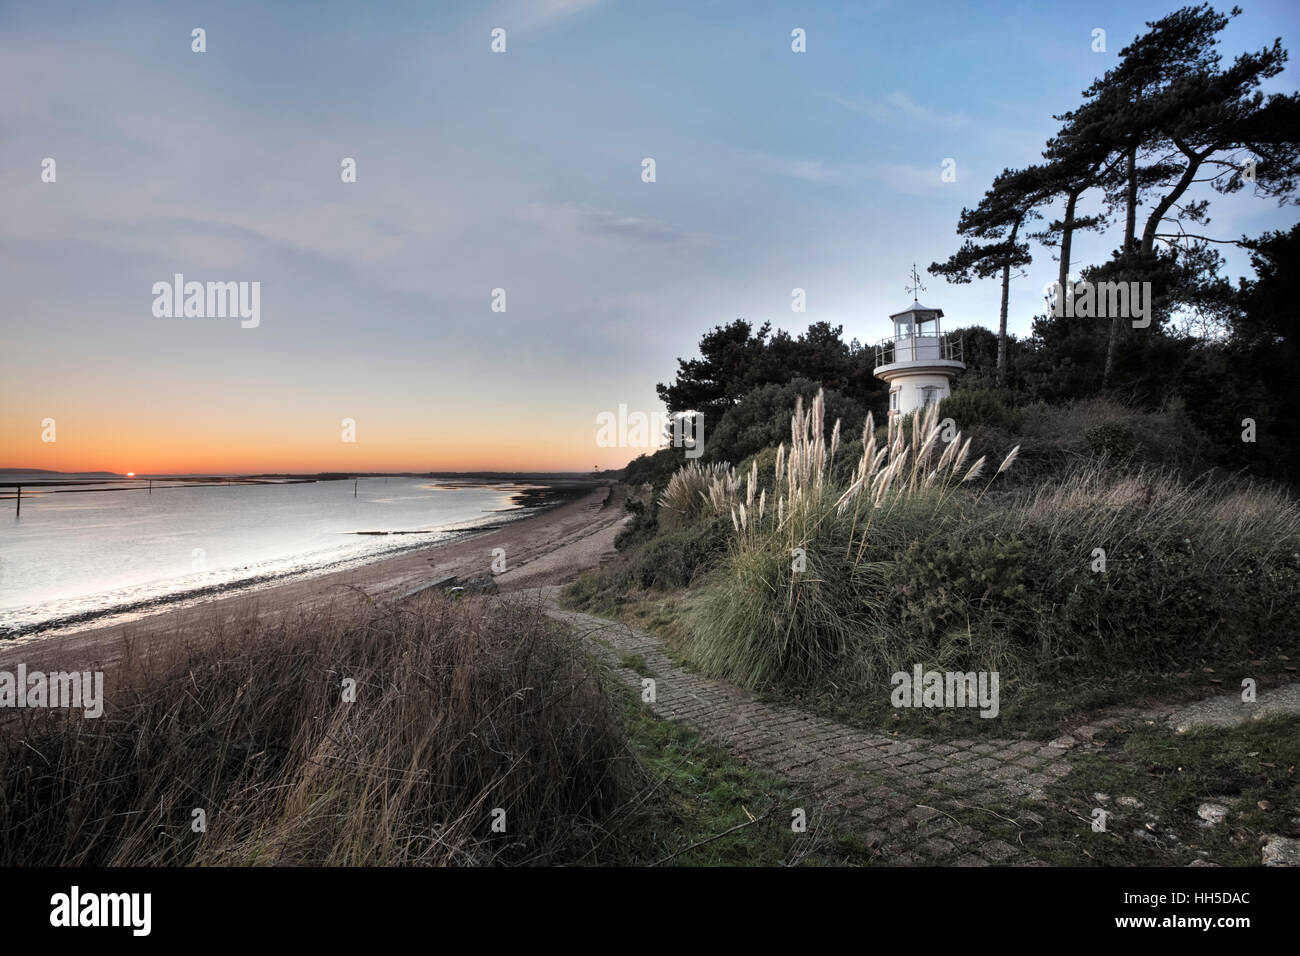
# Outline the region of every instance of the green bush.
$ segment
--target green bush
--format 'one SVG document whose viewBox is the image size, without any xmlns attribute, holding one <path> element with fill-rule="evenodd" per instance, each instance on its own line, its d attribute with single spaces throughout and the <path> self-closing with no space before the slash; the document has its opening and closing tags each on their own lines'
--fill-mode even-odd
<svg viewBox="0 0 1300 956">
<path fill-rule="evenodd" d="M 1084 437 L 1090 450 L 1095 454 L 1117 459 L 1129 458 L 1137 450 L 1138 444 L 1132 430 L 1124 423 L 1117 421 L 1109 421 L 1088 429 Z"/>
<path fill-rule="evenodd" d="M 966 624 L 979 634 L 999 630 L 1015 651 L 1015 667 L 1035 675 L 1154 671 L 1191 665 L 1201 660 L 1260 656 L 1300 630 L 1300 510 L 1283 493 L 1263 487 L 1209 482 L 1187 484 L 1166 473 L 1117 473 L 1109 466 L 1094 465 L 1059 483 L 1021 492 L 1004 500 L 983 502 L 982 514 L 972 513 L 945 531 L 911 545 L 890 568 L 891 614 L 912 634 L 933 634 Z"/>
<path fill-rule="evenodd" d="M 1020 417 L 1016 411 L 1009 406 L 1000 392 L 990 389 L 959 389 L 943 400 L 940 406 L 940 418 L 952 418 L 960 430 L 966 431 L 976 425 L 989 426 L 1007 431 L 1013 431 L 1019 427 Z"/>
<path fill-rule="evenodd" d="M 765 385 L 747 392 L 710 428 L 706 426 L 704 454 L 709 461 L 737 462 L 783 442 L 790 444 L 789 417 L 799 399 L 809 404 L 819 392 L 818 383 L 805 378 L 795 378 L 786 383 Z M 823 392 L 828 423 L 841 418 L 845 428 L 856 422 L 859 430 L 866 411 L 860 403 L 833 390 L 827 390 Z"/>
<path fill-rule="evenodd" d="M 725 536 L 721 519 L 660 536 L 647 542 L 636 557 L 637 581 L 643 589 L 666 589 L 687 587 L 696 576 L 725 545 Z"/>
<path fill-rule="evenodd" d="M 617 552 L 626 550 L 651 539 L 658 533 L 658 524 L 655 512 L 648 508 L 642 508 L 631 513 L 631 518 L 618 532 L 615 537 L 614 545 Z"/>
<path fill-rule="evenodd" d="M 1007 609 L 1024 604 L 1028 595 L 1025 582 L 1027 577 L 1026 549 L 1022 542 L 980 538 L 969 543 L 954 537 L 942 542 L 913 540 L 891 565 L 884 579 L 887 595 L 886 616 L 895 621 L 901 630 L 915 633 L 927 639 L 966 624 L 971 618 L 991 609 Z"/>
<path fill-rule="evenodd" d="M 624 468 L 623 481 L 630 485 L 648 484 L 657 490 L 661 490 L 676 471 L 682 466 L 685 459 L 683 449 L 669 446 L 658 450 L 651 455 L 641 454 Z"/>
</svg>

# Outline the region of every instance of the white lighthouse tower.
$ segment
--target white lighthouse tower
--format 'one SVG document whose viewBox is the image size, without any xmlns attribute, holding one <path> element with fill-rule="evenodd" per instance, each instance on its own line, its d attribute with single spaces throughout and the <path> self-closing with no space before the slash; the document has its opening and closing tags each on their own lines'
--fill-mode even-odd
<svg viewBox="0 0 1300 956">
<path fill-rule="evenodd" d="M 922 305 L 915 297 L 923 289 L 913 264 L 913 285 L 907 288 L 915 298 L 908 309 L 890 316 L 894 326 L 894 335 L 875 344 L 876 364 L 872 374 L 890 384 L 889 416 L 904 415 L 940 401 L 951 394 L 951 380 L 965 368 L 961 337 L 944 334 L 941 329 L 942 310 Z"/>
</svg>

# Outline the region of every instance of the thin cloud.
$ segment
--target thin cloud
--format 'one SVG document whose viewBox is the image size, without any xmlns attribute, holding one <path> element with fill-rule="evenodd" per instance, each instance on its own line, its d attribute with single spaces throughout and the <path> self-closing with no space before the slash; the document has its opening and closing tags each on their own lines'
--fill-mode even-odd
<svg viewBox="0 0 1300 956">
<path fill-rule="evenodd" d="M 751 152 L 746 155 L 750 163 L 769 172 L 810 183 L 842 185 L 868 178 L 868 167 L 857 164 L 834 163 L 814 158 L 789 158 L 774 156 L 764 152 Z"/>
<path fill-rule="evenodd" d="M 694 238 L 691 234 L 659 219 L 619 214 L 613 211 L 584 203 L 544 204 L 533 203 L 524 210 L 523 217 L 531 222 L 563 232 L 602 236 L 641 242 L 672 244 L 684 242 Z"/>
<path fill-rule="evenodd" d="M 853 112 L 864 114 L 877 122 L 891 124 L 915 124 L 920 123 L 935 126 L 964 128 L 970 125 L 971 119 L 963 113 L 951 113 L 933 109 L 918 103 L 903 91 L 892 91 L 881 96 L 862 98 L 848 98 L 831 94 L 830 99 L 838 105 Z"/>
<path fill-rule="evenodd" d="M 517 32 L 526 33 L 543 30 L 579 16 L 588 12 L 601 4 L 604 0 L 514 0 L 502 9 L 497 16 L 502 25 Z"/>
<path fill-rule="evenodd" d="M 832 186 L 850 186 L 870 183 L 878 185 L 891 192 L 917 196 L 937 194 L 941 189 L 953 189 L 953 184 L 942 182 L 942 158 L 936 155 L 933 165 L 901 163 L 839 163 L 816 159 L 794 159 L 778 157 L 762 152 L 752 152 L 745 155 L 752 164 L 771 173 L 810 183 Z"/>
</svg>

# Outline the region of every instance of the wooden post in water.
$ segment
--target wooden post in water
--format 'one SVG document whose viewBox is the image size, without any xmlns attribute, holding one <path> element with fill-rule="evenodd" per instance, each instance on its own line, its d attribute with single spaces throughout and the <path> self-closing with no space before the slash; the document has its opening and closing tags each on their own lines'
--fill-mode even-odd
<svg viewBox="0 0 1300 956">
<path fill-rule="evenodd" d="M 16 504 L 16 517 L 20 517 L 21 507 L 21 484 L 17 485 Z"/>
<path fill-rule="evenodd" d="M 357 497 L 357 479 L 354 478 L 354 498 Z"/>
</svg>

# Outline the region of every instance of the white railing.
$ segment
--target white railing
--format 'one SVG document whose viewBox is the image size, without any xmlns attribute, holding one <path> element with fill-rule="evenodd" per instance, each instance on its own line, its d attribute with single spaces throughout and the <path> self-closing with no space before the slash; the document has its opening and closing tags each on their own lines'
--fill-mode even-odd
<svg viewBox="0 0 1300 956">
<path fill-rule="evenodd" d="M 876 367 L 902 362 L 942 360 L 964 362 L 964 342 L 962 336 L 947 333 L 936 335 L 909 336 L 897 339 L 889 338 L 883 339 L 874 345 L 876 357 Z"/>
</svg>

